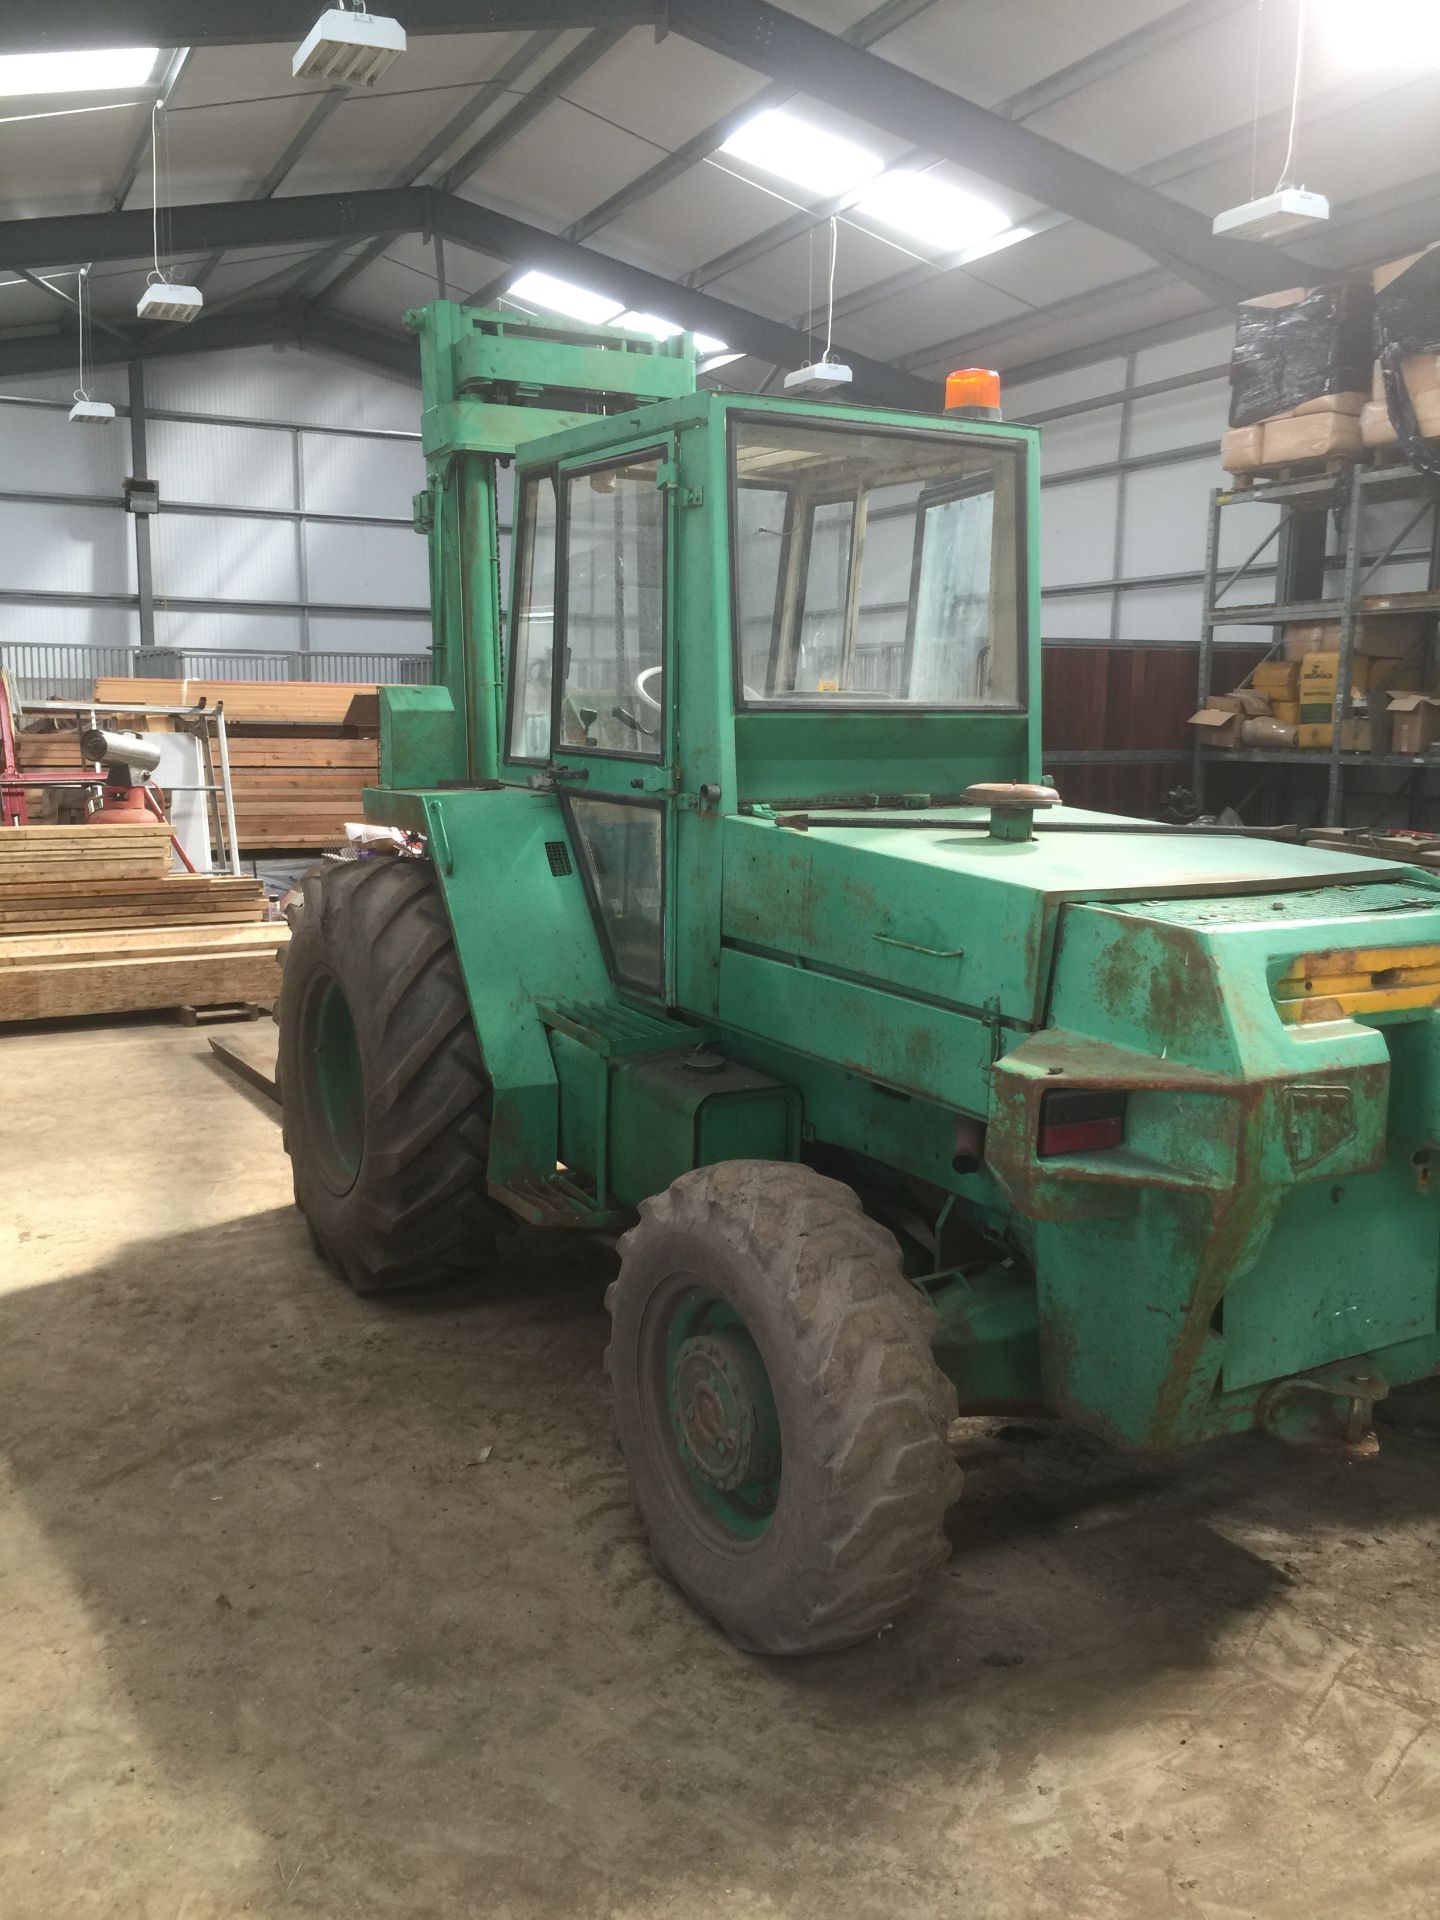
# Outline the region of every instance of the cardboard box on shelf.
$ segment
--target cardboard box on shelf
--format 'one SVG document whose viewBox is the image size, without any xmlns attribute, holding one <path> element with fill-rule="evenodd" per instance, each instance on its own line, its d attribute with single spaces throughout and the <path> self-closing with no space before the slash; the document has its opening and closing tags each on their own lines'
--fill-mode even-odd
<svg viewBox="0 0 1440 1920">
<path fill-rule="evenodd" d="M 1427 634 L 1426 616 L 1402 613 L 1361 617 L 1357 623 L 1354 644 L 1357 652 L 1370 658 L 1402 659 L 1420 651 Z M 1382 608 L 1388 604 L 1384 596 L 1371 596 L 1363 605 Z"/>
<path fill-rule="evenodd" d="M 1327 650 L 1307 654 L 1298 665 L 1298 693 L 1302 720 L 1325 720 L 1333 715 L 1339 683 L 1340 656 L 1338 651 Z M 1370 662 L 1358 654 L 1351 660 L 1351 698 L 1359 698 L 1368 691 Z"/>
<path fill-rule="evenodd" d="M 1227 471 L 1233 473 L 1252 471 L 1261 464 L 1263 447 L 1263 427 L 1258 425 L 1228 429 L 1221 437 L 1221 465 Z"/>
<path fill-rule="evenodd" d="M 1255 717 L 1242 720 L 1240 732 L 1240 742 L 1243 746 L 1267 748 L 1277 747 L 1286 748 L 1296 746 L 1296 727 L 1285 725 L 1270 717 Z"/>
<path fill-rule="evenodd" d="M 1257 688 L 1245 687 L 1228 694 L 1213 694 L 1208 697 L 1207 704 L 1224 710 L 1238 712 L 1245 717 L 1268 717 L 1273 709 L 1269 694 Z"/>
<path fill-rule="evenodd" d="M 1367 403 L 1360 415 L 1361 438 L 1365 447 L 1376 448 L 1398 444 L 1398 435 L 1389 415 L 1387 402 L 1382 398 Z M 1412 396 L 1418 430 L 1425 439 L 1440 439 L 1440 389 Z M 1435 356 L 1424 356 L 1428 361 Z"/>
<path fill-rule="evenodd" d="M 1205 745 L 1220 748 L 1232 748 L 1239 745 L 1244 716 L 1238 708 L 1222 708 L 1211 704 L 1200 709 L 1190 717 L 1187 724 L 1195 729 Z"/>
<path fill-rule="evenodd" d="M 1296 730 L 1296 743 L 1299 748 L 1308 750 L 1329 749 L 1333 738 L 1333 722 L 1313 723 L 1301 721 Z"/>
<path fill-rule="evenodd" d="M 1341 724 L 1341 751 L 1367 753 L 1372 750 L 1372 722 L 1370 718 L 1353 716 L 1345 719 Z"/>
<path fill-rule="evenodd" d="M 1401 659 L 1422 652 L 1427 628 L 1426 617 L 1421 615 L 1381 614 L 1377 612 L 1356 622 L 1353 646 L 1355 655 L 1369 659 Z M 1338 651 L 1341 640 L 1341 624 L 1339 620 L 1288 623 L 1283 641 L 1285 660 L 1299 663 L 1312 653 Z M 1362 604 L 1378 609 L 1388 604 L 1383 596 L 1372 596 Z"/>
<path fill-rule="evenodd" d="M 1267 419 L 1264 424 L 1262 447 L 1264 464 L 1270 466 L 1306 460 L 1345 457 L 1361 452 L 1362 444 L 1359 418 L 1348 414 L 1333 413 L 1294 418 Z"/>
<path fill-rule="evenodd" d="M 1288 622 L 1284 633 L 1283 648 L 1285 661 L 1298 664 L 1309 654 L 1338 648 L 1340 640 L 1339 621 Z"/>
<path fill-rule="evenodd" d="M 1300 706 L 1298 700 L 1292 701 L 1272 700 L 1271 705 L 1272 716 L 1282 724 L 1293 727 L 1300 722 Z"/>
<path fill-rule="evenodd" d="M 1273 417 L 1279 419 L 1308 418 L 1331 414 L 1358 416 L 1371 396 L 1362 391 L 1355 391 L 1323 395 L 1304 402 L 1289 410 Z"/>
<path fill-rule="evenodd" d="M 1389 695 L 1388 713 L 1390 726 L 1391 750 L 1397 754 L 1426 755 L 1440 730 L 1440 696 L 1417 692 L 1405 691 Z"/>
<path fill-rule="evenodd" d="M 1425 684 L 1423 664 L 1418 655 L 1404 659 L 1370 659 L 1367 692 L 1371 694 L 1394 691 L 1423 691 Z"/>
<path fill-rule="evenodd" d="M 1251 676 L 1251 684 L 1256 691 L 1265 693 L 1270 699 L 1293 700 L 1298 699 L 1300 663 L 1287 660 L 1264 660 L 1257 665 Z"/>
</svg>

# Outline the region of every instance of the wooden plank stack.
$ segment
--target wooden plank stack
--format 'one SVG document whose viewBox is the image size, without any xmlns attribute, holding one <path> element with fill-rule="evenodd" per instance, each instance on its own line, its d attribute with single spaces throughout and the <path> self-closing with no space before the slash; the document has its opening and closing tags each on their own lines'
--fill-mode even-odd
<svg viewBox="0 0 1440 1920">
<path fill-rule="evenodd" d="M 378 782 L 378 697 L 374 685 L 346 683 L 134 679 L 118 678 L 97 681 L 96 701 L 154 702 L 158 707 L 224 703 L 236 810 L 237 833 L 242 851 L 325 848 L 343 842 L 345 822 L 363 817 L 362 789 Z"/>
<path fill-rule="evenodd" d="M 165 1008 L 274 1001 L 280 985 L 279 955 L 289 928 L 267 920 L 264 893 L 259 881 L 172 874 L 169 829 L 162 823 L 0 828 L 0 1022 Z"/>
</svg>

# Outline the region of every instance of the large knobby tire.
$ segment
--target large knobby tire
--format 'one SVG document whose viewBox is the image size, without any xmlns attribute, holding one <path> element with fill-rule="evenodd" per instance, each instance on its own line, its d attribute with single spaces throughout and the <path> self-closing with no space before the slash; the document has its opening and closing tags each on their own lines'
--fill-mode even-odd
<svg viewBox="0 0 1440 1920">
<path fill-rule="evenodd" d="M 806 1654 L 845 1647 L 887 1626 L 949 1554 L 942 1523 L 961 1481 L 946 1440 L 956 1395 L 932 1357 L 933 1311 L 904 1276 L 896 1240 L 863 1212 L 854 1190 L 800 1165 L 734 1160 L 687 1174 L 640 1208 L 640 1223 L 621 1240 L 622 1267 L 607 1296 L 613 1327 L 607 1359 L 622 1450 L 657 1565 L 743 1649 L 772 1654 Z"/>
<path fill-rule="evenodd" d="M 279 1061 L 285 1148 L 291 1157 L 295 1196 L 318 1250 L 359 1294 L 441 1284 L 477 1271 L 491 1252 L 499 1215 L 485 1194 L 492 1090 L 477 1040 L 444 905 L 427 865 L 388 856 L 328 866 L 306 878 L 302 913 L 287 950 L 281 995 Z"/>
</svg>

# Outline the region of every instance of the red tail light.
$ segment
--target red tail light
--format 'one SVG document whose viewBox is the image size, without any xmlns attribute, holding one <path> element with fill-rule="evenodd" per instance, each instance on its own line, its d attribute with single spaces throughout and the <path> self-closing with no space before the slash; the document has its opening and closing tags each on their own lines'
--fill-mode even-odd
<svg viewBox="0 0 1440 1920">
<path fill-rule="evenodd" d="M 1124 1139 L 1125 1092 L 1049 1089 L 1044 1094 L 1041 1101 L 1038 1153 L 1041 1158 L 1100 1151 L 1120 1146 Z"/>
</svg>

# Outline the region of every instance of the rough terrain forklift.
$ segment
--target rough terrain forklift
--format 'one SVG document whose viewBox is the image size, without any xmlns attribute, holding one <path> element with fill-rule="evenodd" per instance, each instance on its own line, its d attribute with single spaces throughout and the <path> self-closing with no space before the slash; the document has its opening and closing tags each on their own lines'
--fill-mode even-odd
<svg viewBox="0 0 1440 1920">
<path fill-rule="evenodd" d="M 658 1565 L 743 1648 L 795 1654 L 844 1646 L 890 1623 L 946 1553 L 942 1522 L 959 1489 L 947 1431 L 957 1414 L 1048 1410 L 1120 1446 L 1165 1451 L 1248 1428 L 1363 1453 L 1376 1399 L 1436 1368 L 1440 1208 L 1440 879 L 1398 865 L 1205 828 L 1172 828 L 1065 807 L 1040 775 L 1036 432 L 996 421 L 696 391 L 690 339 L 541 324 L 439 302 L 409 317 L 422 345 L 428 484 L 415 506 L 431 552 L 435 684 L 382 690 L 381 784 L 365 807 L 422 851 L 335 865 L 310 881 L 284 979 L 280 1066 L 296 1196 L 322 1253 L 362 1293 L 483 1272 L 511 1226 L 621 1234 L 607 1360 L 624 1459 Z M 500 617 L 496 479 L 514 463 L 513 556 L 506 631 Z"/>
</svg>

